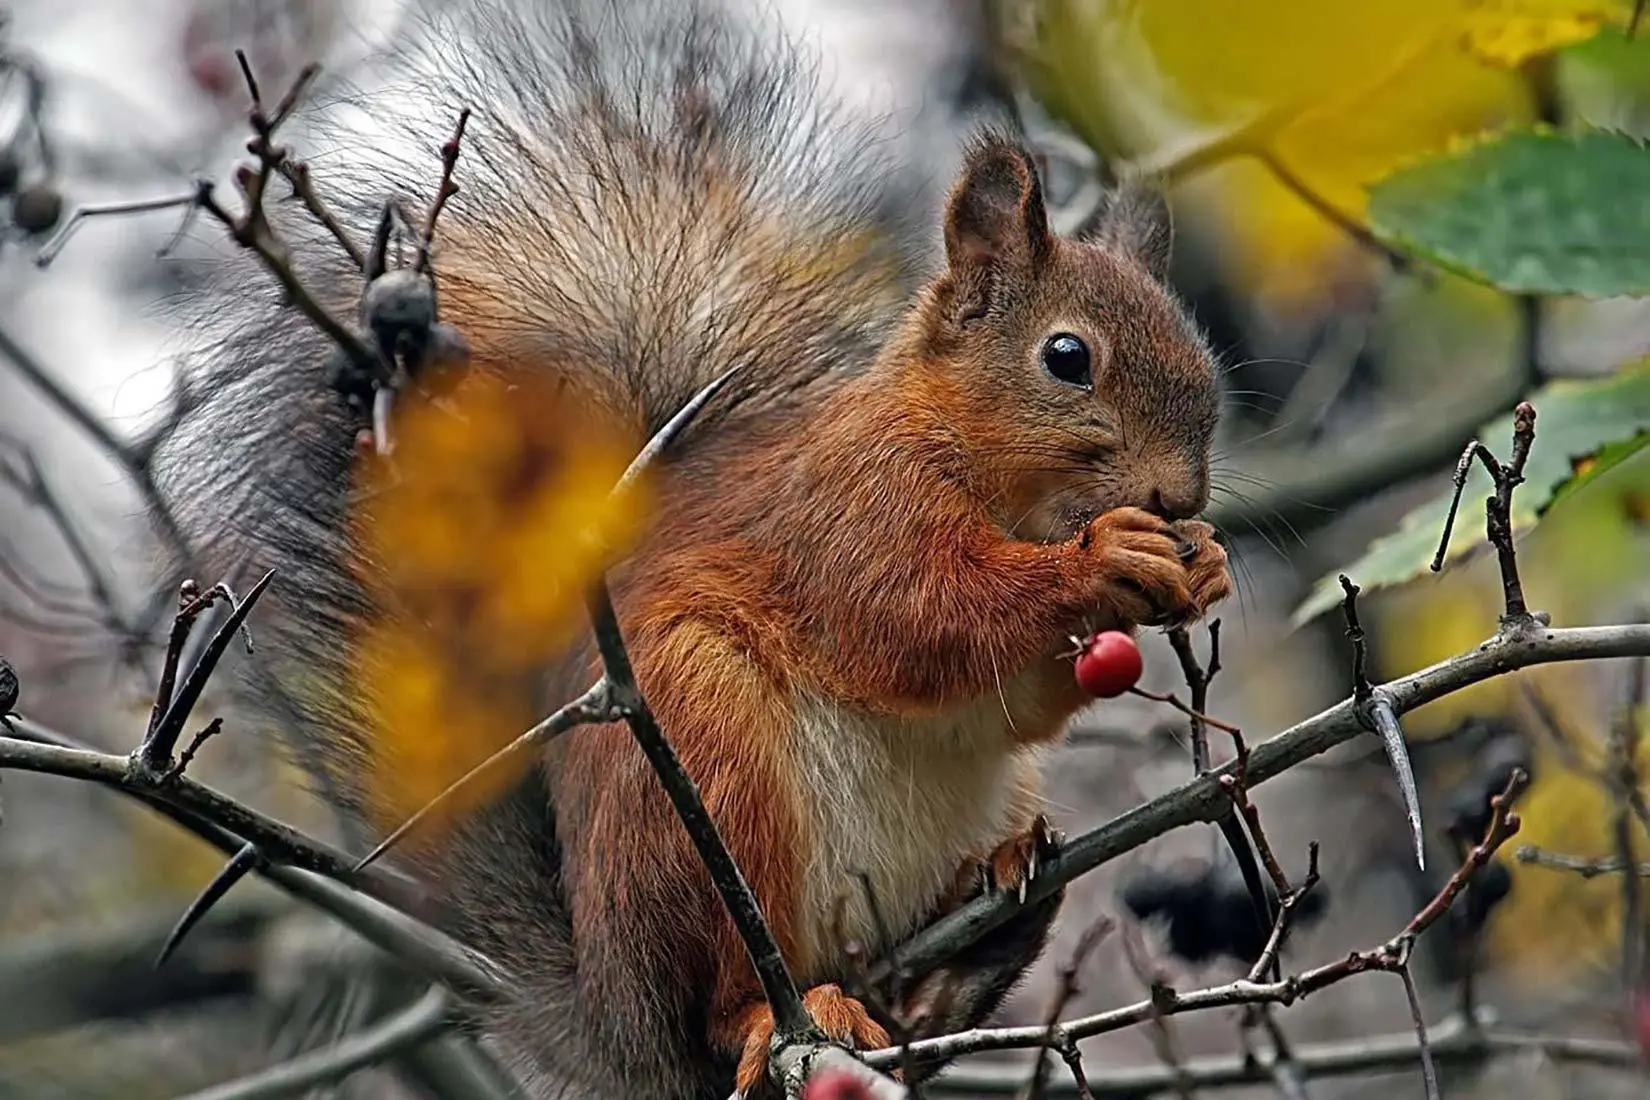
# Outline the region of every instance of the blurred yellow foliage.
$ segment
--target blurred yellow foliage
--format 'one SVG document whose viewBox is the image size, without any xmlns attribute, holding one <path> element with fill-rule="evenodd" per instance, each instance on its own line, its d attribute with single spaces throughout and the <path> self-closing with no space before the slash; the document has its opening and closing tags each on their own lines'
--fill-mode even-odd
<svg viewBox="0 0 1650 1100">
<path fill-rule="evenodd" d="M 1607 21 L 1622 21 L 1632 7 L 1628 0 L 1382 0 L 1378 3 L 1326 3 L 1314 0 L 1037 0 L 1026 12 L 1004 13 L 1009 40 L 1027 60 L 1027 73 L 1039 97 L 1097 147 L 1126 156 L 1144 156 L 1283 111 L 1284 122 L 1267 141 L 1268 151 L 1320 199 L 1356 218 L 1364 213 L 1366 186 L 1417 157 L 1443 149 L 1457 136 L 1533 121 L 1536 104 L 1528 80 L 1515 66 L 1545 51 L 1585 38 Z M 1227 239 L 1226 276 L 1284 303 L 1321 296 L 1324 267 L 1344 261 L 1348 238 L 1255 160 L 1234 158 L 1199 176 L 1177 196 Z"/>
<path fill-rule="evenodd" d="M 1470 715 L 1508 715 L 1532 732 L 1534 777 L 1518 808 L 1524 826 L 1513 843 L 1591 859 L 1613 855 L 1612 801 L 1595 776 L 1604 763 L 1609 722 L 1614 721 L 1621 667 L 1607 664 L 1552 664 L 1487 681 L 1406 715 L 1405 732 L 1414 742 L 1440 736 Z M 1519 541 L 1521 576 L 1531 606 L 1548 612 L 1558 624 L 1580 623 L 1618 614 L 1622 585 L 1641 573 L 1650 536 L 1633 505 L 1650 484 L 1650 452 L 1605 472 L 1590 490 L 1555 504 L 1545 521 Z M 1581 980 L 1615 965 L 1619 950 L 1621 895 L 1619 878 L 1610 875 L 1586 881 L 1571 873 L 1518 863 L 1506 855 L 1515 886 L 1488 926 L 1487 952 L 1520 980 L 1551 986 Z M 1404 674 L 1474 647 L 1494 630 L 1503 595 L 1495 555 L 1483 552 L 1467 564 L 1378 597 L 1377 666 L 1382 677 Z M 1520 684 L 1535 691 L 1562 728 L 1568 753 L 1556 752 L 1539 719 L 1526 704 Z M 1481 511 L 1463 505 L 1463 517 L 1476 522 Z M 1641 713 L 1639 729 L 1650 739 L 1650 724 Z M 1593 776 L 1571 768 L 1574 755 Z"/>
<path fill-rule="evenodd" d="M 1609 972 L 1618 957 L 1621 914 L 1621 884 L 1618 876 L 1605 875 L 1588 881 L 1573 873 L 1520 863 L 1511 857 L 1512 848 L 1529 844 L 1548 851 L 1590 859 L 1609 857 L 1614 851 L 1611 827 L 1613 810 L 1606 792 L 1591 778 L 1567 769 L 1559 755 L 1539 739 L 1532 764 L 1537 778 L 1517 806 L 1522 825 L 1504 857 L 1513 876 L 1513 889 L 1487 926 L 1487 952 L 1524 982 L 1549 985 L 1582 979 L 1590 973 Z M 1600 744 L 1602 731 L 1582 726 L 1582 743 Z M 1562 705 L 1562 697 L 1547 695 L 1548 703 Z"/>
<path fill-rule="evenodd" d="M 637 532 L 644 512 L 645 486 L 616 500 L 610 492 L 635 452 L 635 441 L 574 406 L 548 378 L 528 376 L 510 381 L 477 372 L 443 401 L 409 395 L 397 406 L 392 456 L 364 458 L 357 472 L 360 503 L 352 517 L 358 568 L 380 612 L 362 627 L 352 649 L 353 691 L 365 702 L 374 756 L 370 783 L 384 827 L 398 824 L 541 717 L 546 667 L 567 650 L 582 622 L 586 587 Z M 499 774 L 491 787 L 470 789 L 447 812 L 459 811 L 510 778 Z"/>
</svg>

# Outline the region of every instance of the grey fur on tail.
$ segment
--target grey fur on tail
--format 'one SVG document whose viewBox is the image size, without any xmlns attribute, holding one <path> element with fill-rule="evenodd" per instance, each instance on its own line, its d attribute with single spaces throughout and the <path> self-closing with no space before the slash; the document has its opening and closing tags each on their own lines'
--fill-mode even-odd
<svg viewBox="0 0 1650 1100">
<path fill-rule="evenodd" d="M 881 296 L 851 301 L 860 286 L 908 296 L 939 260 L 938 202 L 952 165 L 912 165 L 881 122 L 833 105 L 813 60 L 757 20 L 732 17 L 700 0 L 580 0 L 562 3 L 469 0 L 423 6 L 399 42 L 351 85 L 325 80 L 283 138 L 312 166 L 316 187 L 364 243 L 385 199 L 399 195 L 420 211 L 439 180 L 437 149 L 463 106 L 475 111 L 436 248 L 468 300 L 508 304 L 458 321 L 471 341 L 605 373 L 601 392 L 646 435 L 703 385 L 737 362 L 746 367 L 683 441 L 738 429 L 738 421 L 827 385 L 871 360 L 899 310 Z M 348 474 L 359 420 L 327 383 L 333 346 L 296 311 L 282 306 L 277 285 L 252 256 L 225 243 L 208 279 L 178 304 L 193 341 L 184 366 L 184 416 L 157 452 L 158 481 L 215 581 L 278 571 L 259 616 L 259 650 L 244 682 L 248 712 L 286 742 L 360 838 L 367 758 L 362 701 L 349 692 L 348 636 L 374 609 L 344 563 Z M 537 1097 L 723 1098 L 732 1072 L 703 1046 L 704 1025 L 678 1004 L 640 1004 L 630 1018 L 581 1002 L 560 878 L 554 812 L 536 775 L 478 816 L 433 871 L 465 937 L 506 967 L 517 995 L 485 1021 Z M 354 320 L 362 279 L 341 249 L 291 200 L 267 204 L 301 279 L 336 315 Z M 863 239 L 864 256 L 813 271 L 819 243 Z M 770 227 L 803 247 L 775 261 Z M 469 255 L 442 253 L 444 240 L 461 240 Z"/>
</svg>

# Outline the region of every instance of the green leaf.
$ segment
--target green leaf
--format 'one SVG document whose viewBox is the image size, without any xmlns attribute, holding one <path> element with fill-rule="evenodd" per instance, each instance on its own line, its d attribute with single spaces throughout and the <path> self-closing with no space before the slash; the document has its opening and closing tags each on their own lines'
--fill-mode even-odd
<svg viewBox="0 0 1650 1100">
<path fill-rule="evenodd" d="M 1554 505 L 1574 494 L 1616 466 L 1630 459 L 1650 443 L 1650 425 L 1641 426 L 1637 433 L 1625 439 L 1607 442 L 1594 453 L 1578 461 L 1571 477 L 1562 482 L 1554 492 L 1547 507 Z"/>
<path fill-rule="evenodd" d="M 1650 444 L 1650 363 L 1648 359 L 1600 379 L 1555 381 L 1528 398 L 1537 410 L 1536 435 L 1525 469 L 1525 483 L 1514 492 L 1511 518 L 1515 534 L 1534 525 L 1556 501 L 1569 497 Z M 1367 591 L 1401 584 L 1427 572 L 1437 548 L 1450 498 L 1449 490 L 1405 516 L 1395 532 L 1374 541 L 1358 561 L 1321 579 L 1292 617 L 1297 626 L 1338 605 L 1343 596 L 1336 575 L 1343 571 Z M 1485 543 L 1483 504 L 1494 488 L 1480 464 L 1474 463 L 1464 491 L 1447 561 L 1459 560 Z M 1512 418 L 1510 412 L 1485 427 L 1477 436 L 1499 459 L 1506 460 L 1511 447 Z"/>
<path fill-rule="evenodd" d="M 1512 292 L 1600 297 L 1650 294 L 1650 147 L 1625 134 L 1601 131 L 1568 134 L 1527 130 L 1487 140 L 1405 167 L 1370 189 L 1369 219 L 1375 234 L 1395 248 L 1419 255 L 1444 268 Z"/>
</svg>

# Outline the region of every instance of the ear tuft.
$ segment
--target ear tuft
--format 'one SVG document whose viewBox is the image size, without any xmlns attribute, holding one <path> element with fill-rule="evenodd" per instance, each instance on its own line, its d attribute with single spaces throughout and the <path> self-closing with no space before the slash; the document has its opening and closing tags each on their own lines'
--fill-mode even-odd
<svg viewBox="0 0 1650 1100">
<path fill-rule="evenodd" d="M 973 284 L 987 282 L 1006 265 L 1039 265 L 1054 248 L 1034 160 L 1024 147 L 1004 135 L 988 132 L 971 142 L 961 171 L 949 194 L 945 225 L 945 240 L 949 266 L 959 282 Z"/>
<path fill-rule="evenodd" d="M 1136 184 L 1126 184 L 1108 194 L 1088 225 L 1077 234 L 1085 242 L 1099 245 L 1132 258 L 1160 281 L 1167 278 L 1173 249 L 1173 226 L 1171 213 L 1165 196 L 1161 191 Z"/>
</svg>

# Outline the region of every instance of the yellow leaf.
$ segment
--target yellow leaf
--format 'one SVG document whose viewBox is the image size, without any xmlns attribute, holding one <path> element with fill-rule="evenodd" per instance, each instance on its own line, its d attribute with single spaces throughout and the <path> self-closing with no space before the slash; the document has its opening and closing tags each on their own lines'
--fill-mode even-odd
<svg viewBox="0 0 1650 1100">
<path fill-rule="evenodd" d="M 1487 926 L 1487 953 L 1520 981 L 1539 987 L 1572 984 L 1594 974 L 1612 971 L 1618 963 L 1621 919 L 1621 883 L 1615 874 L 1586 880 L 1573 873 L 1520 863 L 1508 853 L 1505 859 L 1513 877 L 1513 889 Z M 1534 782 L 1522 797 L 1517 810 L 1523 823 L 1511 846 L 1531 845 L 1551 852 L 1591 859 L 1608 857 L 1614 853 L 1611 823 L 1614 813 L 1610 800 L 1595 781 L 1565 768 L 1559 756 L 1537 738 Z M 1561 705 L 1565 696 L 1549 695 L 1550 705 Z"/>
<path fill-rule="evenodd" d="M 1281 110 L 1284 120 L 1263 146 L 1321 202 L 1357 220 L 1363 217 L 1366 187 L 1408 161 L 1442 149 L 1458 136 L 1531 122 L 1534 99 L 1523 75 L 1505 66 L 1590 34 L 1603 20 L 1620 18 L 1630 6 L 1621 0 L 1383 0 L 1365 5 L 1308 0 L 1151 0 L 1036 0 L 1033 16 L 1020 15 L 1007 27 L 1011 42 L 1023 56 L 1033 89 L 1051 109 L 1104 151 L 1129 157 L 1149 156 L 1217 129 L 1234 127 Z M 1287 304 L 1321 296 L 1326 272 L 1344 264 L 1354 246 L 1348 236 L 1257 160 L 1238 158 L 1219 165 L 1175 196 L 1227 241 L 1219 252 L 1228 279 Z"/>
<path fill-rule="evenodd" d="M 381 826 L 391 827 L 427 803 L 538 719 L 546 670 L 564 652 L 583 623 L 585 589 L 638 532 L 646 490 L 614 500 L 611 490 L 635 452 L 635 440 L 577 405 L 540 374 L 507 381 L 478 371 L 442 401 L 410 394 L 396 408 L 393 456 L 363 459 L 353 526 L 354 564 L 377 610 L 360 625 L 352 646 L 351 676 L 374 754 L 369 781 Z M 447 808 L 455 813 L 511 777 L 502 773 Z"/>
<path fill-rule="evenodd" d="M 1472 54 L 1491 64 L 1515 67 L 1534 57 L 1592 37 L 1611 18 L 1622 14 L 1624 4 L 1604 0 L 1590 3 L 1573 0 L 1473 0 L 1467 4 L 1463 43 Z"/>
</svg>

